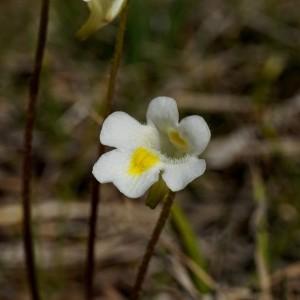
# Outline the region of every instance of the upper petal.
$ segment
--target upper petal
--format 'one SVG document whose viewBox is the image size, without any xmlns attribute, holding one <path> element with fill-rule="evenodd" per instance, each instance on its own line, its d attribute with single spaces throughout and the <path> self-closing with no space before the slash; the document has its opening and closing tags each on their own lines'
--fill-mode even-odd
<svg viewBox="0 0 300 300">
<path fill-rule="evenodd" d="M 126 196 L 132 198 L 137 198 L 143 195 L 149 188 L 149 187 L 159 179 L 159 174 L 161 165 L 158 163 L 146 171 L 139 175 L 134 175 L 130 174 L 130 165 L 132 157 L 134 152 L 130 152 L 122 151 L 116 149 L 102 155 L 95 164 L 93 168 L 93 174 L 100 183 L 112 182 L 119 190 L 122 193 Z"/>
<path fill-rule="evenodd" d="M 157 97 L 151 101 L 148 107 L 147 114 L 147 123 L 150 124 L 154 124 L 159 130 L 163 131 L 168 130 L 169 127 L 172 127 L 177 126 L 179 119 L 179 114 L 176 102 L 174 99 L 167 97 Z"/>
<path fill-rule="evenodd" d="M 211 135 L 210 130 L 206 122 L 202 117 L 195 115 L 182 119 L 179 125 L 179 131 L 184 138 L 188 141 L 189 147 L 189 153 L 197 155 L 201 153 L 206 147 L 210 139 Z"/>
<path fill-rule="evenodd" d="M 103 123 L 102 128 L 100 135 L 100 139 L 101 143 L 105 145 L 122 149 L 133 149 L 139 146 L 156 147 L 159 142 L 157 130 L 151 126 L 142 125 L 136 120 L 124 112 L 118 112 L 113 113 L 107 117 Z"/>
<path fill-rule="evenodd" d="M 203 174 L 206 168 L 206 164 L 205 160 L 196 158 L 198 157 L 190 156 L 180 161 L 171 162 L 164 164 L 164 170 L 162 174 L 163 179 L 171 190 L 175 192 L 183 189 L 192 181 Z"/>
</svg>

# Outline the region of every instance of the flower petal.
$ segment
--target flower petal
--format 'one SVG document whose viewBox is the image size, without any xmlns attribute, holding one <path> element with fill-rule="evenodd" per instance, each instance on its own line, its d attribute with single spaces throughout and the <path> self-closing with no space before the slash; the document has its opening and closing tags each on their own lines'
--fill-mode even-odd
<svg viewBox="0 0 300 300">
<path fill-rule="evenodd" d="M 206 122 L 202 117 L 195 115 L 194 116 L 190 116 L 183 119 L 181 121 L 179 125 L 179 131 L 183 137 L 187 139 L 189 146 L 189 153 L 192 154 L 197 155 L 201 153 L 206 147 L 210 139 L 211 135 L 209 128 Z"/>
<path fill-rule="evenodd" d="M 174 99 L 167 97 L 157 97 L 151 101 L 148 107 L 147 114 L 147 123 L 150 124 L 154 124 L 159 130 L 164 131 L 168 130 L 169 127 L 172 127 L 177 126 L 179 119 L 179 114 L 176 102 Z"/>
<path fill-rule="evenodd" d="M 121 12 L 123 6 L 126 2 L 128 0 L 113 0 L 115 1 L 109 0 L 109 1 L 113 3 L 111 3 L 107 13 L 106 19 L 111 21 L 112 20 Z"/>
<path fill-rule="evenodd" d="M 83 25 L 77 33 L 77 37 L 83 40 L 85 39 L 105 25 L 106 25 L 105 16 L 105 10 L 103 6 L 102 2 L 101 2 L 97 0 L 85 0 L 85 2 L 87 2 L 90 12 L 88 19 Z"/>
<path fill-rule="evenodd" d="M 121 151 L 116 149 L 111 151 L 110 151 L 103 154 L 94 165 L 92 173 L 99 182 L 102 183 L 112 182 L 116 176 L 119 176 L 121 171 L 121 166 L 125 165 L 128 161 L 128 155 L 124 154 L 125 153 Z"/>
<path fill-rule="evenodd" d="M 120 12 L 122 8 L 126 1 L 127 0 L 83 0 L 87 3 L 90 10 L 90 15 L 88 19 L 81 28 L 76 35 L 81 39 L 85 39 L 92 34 L 107 24 L 115 19 Z"/>
<path fill-rule="evenodd" d="M 118 188 L 121 193 L 130 198 L 137 198 L 142 196 L 149 188 L 149 187 L 159 179 L 160 166 L 159 164 L 138 176 L 133 176 L 128 173 L 132 153 L 115 149 L 104 154 L 100 157 L 96 163 L 93 168 L 93 174 L 100 183 L 104 183 L 111 182 Z"/>
<path fill-rule="evenodd" d="M 192 181 L 203 174 L 206 168 L 206 163 L 204 159 L 199 159 L 196 157 L 191 156 L 183 160 L 178 162 L 174 162 L 166 163 L 164 167 L 164 171 L 162 175 L 163 180 L 164 180 L 169 188 L 173 191 L 178 191 L 183 189 Z"/>
<path fill-rule="evenodd" d="M 100 140 L 103 145 L 105 145 L 121 149 L 131 150 L 139 146 L 158 147 L 159 139 L 156 129 L 151 126 L 143 125 L 133 118 L 126 113 L 122 112 L 114 112 L 106 118 L 102 125 L 102 129 L 100 135 Z"/>
</svg>

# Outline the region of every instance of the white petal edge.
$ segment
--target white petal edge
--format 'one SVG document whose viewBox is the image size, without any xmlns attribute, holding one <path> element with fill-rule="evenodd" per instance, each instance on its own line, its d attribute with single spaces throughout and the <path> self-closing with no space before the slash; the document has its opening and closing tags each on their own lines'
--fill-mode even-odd
<svg viewBox="0 0 300 300">
<path fill-rule="evenodd" d="M 173 127 L 177 126 L 179 119 L 179 114 L 177 105 L 175 100 L 171 98 L 167 97 L 158 97 L 154 99 L 150 102 L 150 103 L 147 110 L 147 123 L 149 124 L 153 124 L 159 129 L 163 131 L 168 129 L 169 127 Z"/>
<path fill-rule="evenodd" d="M 180 162 L 171 163 L 166 163 L 163 169 L 162 177 L 165 182 L 170 189 L 174 192 L 179 191 L 183 189 L 191 182 L 198 177 L 202 175 L 205 171 L 206 167 L 206 163 L 204 159 L 199 159 L 196 157 L 190 156 Z"/>
<path fill-rule="evenodd" d="M 101 183 L 105 183 L 112 182 L 116 176 L 119 176 L 121 172 L 123 166 L 128 163 L 128 155 L 127 155 L 123 152 L 119 150 L 116 149 L 111 151 L 107 152 L 100 156 L 100 157 L 94 165 L 93 167 L 93 171 L 92 172 L 96 179 Z"/>
<path fill-rule="evenodd" d="M 109 10 L 108 10 L 106 18 L 111 21 L 112 20 L 120 13 L 127 0 L 114 0 L 110 6 Z"/>
<path fill-rule="evenodd" d="M 159 137 L 156 129 L 151 126 L 143 125 L 126 113 L 125 112 L 117 111 L 108 116 L 103 123 L 102 128 L 100 135 L 100 140 L 102 144 L 108 146 L 127 150 L 131 150 L 139 146 L 157 147 L 159 141 Z"/>
<path fill-rule="evenodd" d="M 191 154 L 198 155 L 204 151 L 207 146 L 209 142 L 211 137 L 211 133 L 209 128 L 206 122 L 202 117 L 195 115 L 189 116 L 181 120 L 179 126 L 179 130 L 182 136 L 187 139 L 189 146 L 189 153 Z"/>
<path fill-rule="evenodd" d="M 133 176 L 128 174 L 128 170 L 130 161 L 131 154 L 130 152 L 122 151 L 116 149 L 106 153 L 101 156 L 95 164 L 93 168 L 93 174 L 97 180 L 101 183 L 105 183 L 112 182 L 118 189 L 122 193 L 126 196 L 130 198 L 137 198 L 142 196 L 149 188 L 152 185 L 159 179 L 160 168 L 160 164 L 159 164 L 143 174 L 139 176 Z"/>
</svg>

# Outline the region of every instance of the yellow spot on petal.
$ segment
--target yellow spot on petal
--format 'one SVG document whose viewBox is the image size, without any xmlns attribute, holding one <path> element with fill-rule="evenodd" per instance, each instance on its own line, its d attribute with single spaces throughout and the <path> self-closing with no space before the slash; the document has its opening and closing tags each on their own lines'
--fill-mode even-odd
<svg viewBox="0 0 300 300">
<path fill-rule="evenodd" d="M 187 151 L 188 147 L 188 143 L 187 142 L 180 134 L 177 130 L 171 129 L 168 133 L 168 137 L 171 143 L 178 148 L 183 151 Z"/>
<path fill-rule="evenodd" d="M 142 147 L 138 147 L 132 154 L 129 166 L 128 173 L 133 176 L 140 175 L 147 171 L 155 165 L 160 161 L 158 156 L 147 149 Z"/>
</svg>

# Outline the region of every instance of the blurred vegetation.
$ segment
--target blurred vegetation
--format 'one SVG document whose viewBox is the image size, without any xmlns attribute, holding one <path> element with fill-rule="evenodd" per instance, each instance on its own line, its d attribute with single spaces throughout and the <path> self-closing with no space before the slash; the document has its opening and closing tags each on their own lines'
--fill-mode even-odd
<svg viewBox="0 0 300 300">
<path fill-rule="evenodd" d="M 190 236 L 176 234 L 173 227 L 165 231 L 152 264 L 145 287 L 145 299 L 201 299 L 194 280 L 190 262 L 199 260 L 192 247 L 200 245 L 207 265 L 206 270 L 216 283 L 215 294 L 217 299 L 259 299 L 260 284 L 255 261 L 256 237 L 255 215 L 257 211 L 252 182 L 251 166 L 255 165 L 260 175 L 268 204 L 264 217 L 266 221 L 265 229 L 269 237 L 268 254 L 273 295 L 277 299 L 300 299 L 300 139 L 300 1 L 252 0 L 235 1 L 207 0 L 159 0 L 145 1 L 131 0 L 123 63 L 119 75 L 114 107 L 127 112 L 143 121 L 149 100 L 158 95 L 170 96 L 178 100 L 182 117 L 192 113 L 201 114 L 210 125 L 213 139 L 205 154 L 208 164 L 207 172 L 177 196 Z M 66 1 L 52 0 L 49 34 L 34 140 L 34 172 L 35 226 L 39 267 L 45 299 L 80 299 L 83 282 L 82 266 L 84 262 L 91 170 L 98 142 L 101 105 L 104 97 L 117 23 L 110 24 L 84 42 L 77 41 L 75 34 L 87 17 L 88 9 L 83 1 Z M 0 299 L 28 299 L 21 244 L 20 189 L 20 165 L 25 106 L 37 32 L 39 5 L 37 1 L 5 0 L 0 3 L 1 14 L 0 23 L 0 135 Z M 103 204 L 99 212 L 97 255 L 96 299 L 127 299 L 129 288 L 133 281 L 137 265 L 160 209 L 151 210 L 141 201 L 124 199 L 110 184 L 103 187 Z"/>
</svg>

